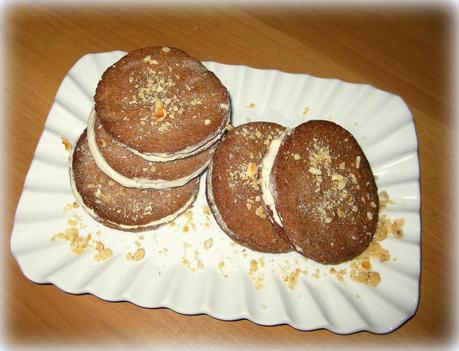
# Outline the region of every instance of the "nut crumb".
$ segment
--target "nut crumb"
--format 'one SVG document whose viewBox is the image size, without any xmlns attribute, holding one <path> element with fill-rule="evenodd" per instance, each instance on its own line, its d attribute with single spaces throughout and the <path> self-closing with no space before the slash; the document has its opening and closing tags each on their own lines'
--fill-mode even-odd
<svg viewBox="0 0 459 351">
<path fill-rule="evenodd" d="M 296 268 L 296 269 L 285 276 L 284 275 L 283 281 L 286 282 L 289 288 L 289 289 L 294 290 L 298 282 L 301 271 L 299 268 Z"/>
<path fill-rule="evenodd" d="M 139 261 L 143 259 L 145 255 L 145 250 L 142 248 L 138 248 L 134 253 L 128 252 L 127 256 L 125 257 L 129 260 L 127 261 Z"/>
<path fill-rule="evenodd" d="M 72 149 L 72 145 L 69 140 L 64 137 L 61 137 L 61 143 L 63 144 L 66 151 L 70 151 Z"/>
<path fill-rule="evenodd" d="M 228 277 L 228 274 L 223 271 L 224 267 L 225 267 L 225 263 L 224 261 L 220 261 L 218 264 L 218 268 L 223 276 L 226 278 Z"/>
<path fill-rule="evenodd" d="M 149 56 L 146 56 L 143 60 L 144 63 L 148 63 L 150 64 L 157 65 L 159 64 L 158 61 L 151 58 L 151 55 L 147 55 Z"/>
<path fill-rule="evenodd" d="M 389 204 L 393 204 L 394 202 L 390 199 L 388 193 L 385 191 L 383 191 L 378 194 L 379 199 L 380 211 L 384 210 Z"/>
<path fill-rule="evenodd" d="M 322 175 L 322 174 L 321 170 L 318 169 L 314 167 L 310 167 L 308 171 L 310 173 L 314 175 Z"/>
<path fill-rule="evenodd" d="M 203 213 L 206 215 L 211 215 L 211 211 L 209 207 L 210 206 L 205 205 L 201 208 L 203 209 Z"/>
<path fill-rule="evenodd" d="M 255 214 L 258 216 L 263 219 L 267 218 L 266 217 L 266 215 L 262 206 L 260 206 L 256 209 Z"/>
<path fill-rule="evenodd" d="M 90 247 L 92 240 L 92 236 L 90 233 L 86 236 L 80 235 L 79 229 L 75 227 L 71 227 L 64 230 L 64 231 L 56 234 L 50 239 L 52 240 L 61 239 L 69 241 L 72 252 L 77 255 L 80 255 L 86 252 Z"/>
<path fill-rule="evenodd" d="M 204 248 L 205 250 L 209 250 L 213 245 L 213 240 L 214 239 L 210 238 L 204 241 Z"/>
<path fill-rule="evenodd" d="M 98 240 L 95 244 L 95 248 L 98 252 L 94 257 L 95 260 L 99 262 L 107 259 L 111 257 L 112 257 L 113 253 L 111 249 L 107 248 L 105 248 L 103 243 L 99 241 Z"/>
<path fill-rule="evenodd" d="M 248 177 L 252 177 L 256 174 L 257 170 L 257 165 L 255 163 L 251 162 L 249 162 L 247 168 L 246 173 Z"/>
<path fill-rule="evenodd" d="M 189 211 L 186 211 L 184 215 L 187 220 L 190 221 L 193 219 L 193 211 L 191 210 L 187 210 Z"/>
<path fill-rule="evenodd" d="M 164 109 L 160 100 L 156 100 L 155 105 L 155 113 L 156 121 L 159 122 L 163 120 L 166 116 L 166 112 Z"/>
<path fill-rule="evenodd" d="M 258 269 L 258 264 L 256 260 L 252 259 L 250 262 L 250 264 L 249 271 L 252 272 L 256 272 Z"/>
<path fill-rule="evenodd" d="M 209 207 L 210 206 L 205 205 L 201 208 L 203 209 L 203 213 L 206 215 L 211 215 L 211 211 Z"/>
</svg>

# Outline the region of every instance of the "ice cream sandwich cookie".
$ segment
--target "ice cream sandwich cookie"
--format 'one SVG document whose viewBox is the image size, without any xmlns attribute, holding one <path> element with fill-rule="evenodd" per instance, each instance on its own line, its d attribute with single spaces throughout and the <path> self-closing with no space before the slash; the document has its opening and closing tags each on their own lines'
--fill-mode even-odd
<svg viewBox="0 0 459 351">
<path fill-rule="evenodd" d="M 208 170 L 206 192 L 209 205 L 217 222 L 225 233 L 235 241 L 254 250 L 265 252 L 284 252 L 292 250 L 292 246 L 288 241 L 282 228 L 277 224 L 270 221 L 263 208 L 260 185 L 261 181 L 259 172 L 262 159 L 272 139 L 276 138 L 283 132 L 284 128 L 278 124 L 262 122 L 254 122 L 237 127 L 226 134 L 222 142 L 218 145 Z"/>
<path fill-rule="evenodd" d="M 106 70 L 99 81 L 94 98 L 96 112 L 105 130 L 121 143 L 127 146 L 133 152 L 150 161 L 164 162 L 190 156 L 208 147 L 221 138 L 230 117 L 230 98 L 228 92 L 217 77 L 200 62 L 183 51 L 175 48 L 163 47 L 149 47 L 130 52 Z"/>
<path fill-rule="evenodd" d="M 207 167 L 210 161 L 216 145 L 194 155 L 189 157 L 168 162 L 160 162 L 148 161 L 130 151 L 125 147 L 116 142 L 112 136 L 106 132 L 93 110 L 89 118 L 87 135 L 89 148 L 98 167 L 111 178 L 122 185 L 126 187 L 149 189 L 165 189 L 184 185 L 201 174 Z"/>
<path fill-rule="evenodd" d="M 266 204 L 270 208 L 277 223 L 283 227 L 288 237 L 298 251 L 320 263 L 338 263 L 353 258 L 359 254 L 368 246 L 374 235 L 378 218 L 379 204 L 376 185 L 370 165 L 357 141 L 347 130 L 332 122 L 315 120 L 304 123 L 286 133 L 271 143 L 270 148 L 263 161 L 262 181 L 263 197 Z"/>
<path fill-rule="evenodd" d="M 86 130 L 80 137 L 72 150 L 70 176 L 72 188 L 77 199 L 82 206 L 93 218 L 107 226 L 126 231 L 141 231 L 158 227 L 173 220 L 191 206 L 197 195 L 199 188 L 199 177 L 184 186 L 166 190 L 136 189 L 124 187 L 110 178 L 98 168 L 88 148 Z"/>
</svg>

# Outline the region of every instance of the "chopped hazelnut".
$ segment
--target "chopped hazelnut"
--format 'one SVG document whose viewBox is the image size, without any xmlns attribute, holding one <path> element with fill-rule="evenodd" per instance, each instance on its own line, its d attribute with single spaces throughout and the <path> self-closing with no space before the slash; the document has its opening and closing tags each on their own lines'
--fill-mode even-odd
<svg viewBox="0 0 459 351">
<path fill-rule="evenodd" d="M 155 113 L 156 119 L 158 122 L 163 120 L 166 116 L 166 112 L 164 109 L 160 100 L 156 100 L 155 105 Z"/>
<path fill-rule="evenodd" d="M 247 176 L 251 177 L 255 175 L 257 170 L 257 165 L 254 163 L 250 162 L 247 167 L 247 172 L 246 170 Z"/>
<path fill-rule="evenodd" d="M 206 250 L 210 249 L 213 245 L 213 240 L 214 239 L 210 238 L 204 241 L 204 249 Z"/>
<path fill-rule="evenodd" d="M 266 217 L 266 215 L 262 206 L 259 206 L 255 212 L 256 215 L 263 219 L 267 218 Z"/>
<path fill-rule="evenodd" d="M 157 60 L 152 59 L 150 55 L 146 56 L 143 60 L 143 62 L 155 65 L 158 65 L 159 64 Z"/>
<path fill-rule="evenodd" d="M 310 167 L 308 171 L 310 173 L 316 175 L 322 175 L 322 174 L 321 170 L 318 169 L 314 167 Z"/>
<path fill-rule="evenodd" d="M 210 210 L 209 206 L 205 205 L 203 207 L 203 213 L 207 215 L 210 215 L 211 214 L 211 210 Z"/>
<path fill-rule="evenodd" d="M 258 264 L 256 260 L 252 259 L 250 262 L 250 266 L 249 271 L 252 272 L 256 272 L 258 269 Z"/>
<path fill-rule="evenodd" d="M 72 144 L 68 141 L 69 140 L 63 137 L 61 137 L 61 143 L 63 144 L 66 151 L 70 151 L 72 148 Z"/>
<path fill-rule="evenodd" d="M 142 248 L 138 248 L 134 254 L 133 255 L 130 251 L 127 255 L 127 259 L 130 261 L 139 261 L 143 259 L 145 255 L 145 250 Z"/>
</svg>

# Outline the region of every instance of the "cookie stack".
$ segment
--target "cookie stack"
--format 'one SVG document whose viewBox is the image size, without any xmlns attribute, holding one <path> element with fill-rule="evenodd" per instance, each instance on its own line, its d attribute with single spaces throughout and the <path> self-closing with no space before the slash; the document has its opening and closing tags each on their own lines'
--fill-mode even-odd
<svg viewBox="0 0 459 351">
<path fill-rule="evenodd" d="M 207 198 L 216 219 L 222 228 L 231 238 L 255 250 L 269 252 L 280 252 L 295 250 L 320 263 L 333 264 L 348 260 L 358 255 L 368 246 L 374 235 L 378 218 L 379 203 L 375 181 L 369 164 L 361 148 L 351 133 L 333 122 L 316 120 L 304 123 L 289 130 L 273 123 L 258 122 L 242 125 L 230 131 L 218 146 L 210 166 L 207 178 Z"/>
<path fill-rule="evenodd" d="M 130 231 L 138 231 L 154 228 L 171 221 L 189 208 L 196 198 L 199 188 L 199 176 L 206 169 L 230 119 L 230 99 L 227 91 L 218 78 L 198 61 L 181 50 L 167 47 L 149 47 L 130 52 L 106 70 L 99 81 L 94 98 L 95 104 L 88 121 L 88 126 L 73 148 L 71 164 L 71 180 L 74 191 L 80 202 L 95 219 L 113 228 Z"/>
</svg>

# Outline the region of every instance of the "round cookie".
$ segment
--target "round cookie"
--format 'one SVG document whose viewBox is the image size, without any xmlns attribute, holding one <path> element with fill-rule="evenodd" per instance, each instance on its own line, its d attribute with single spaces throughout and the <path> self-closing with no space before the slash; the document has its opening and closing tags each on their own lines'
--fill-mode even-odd
<svg viewBox="0 0 459 351">
<path fill-rule="evenodd" d="M 160 162 L 148 161 L 133 153 L 123 146 L 118 143 L 110 134 L 106 132 L 93 110 L 89 116 L 87 135 L 89 148 L 98 167 L 111 178 L 122 185 L 128 187 L 148 189 L 165 189 L 184 185 L 201 174 L 207 167 L 215 150 L 216 145 L 195 155 L 186 158 L 168 162 Z"/>
<path fill-rule="evenodd" d="M 263 197 L 271 208 L 277 221 L 281 224 L 290 240 L 298 251 L 318 262 L 329 264 L 334 264 L 348 260 L 358 255 L 368 246 L 374 235 L 378 218 L 379 203 L 376 186 L 371 168 L 361 148 L 351 133 L 334 123 L 327 121 L 314 120 L 302 124 L 287 133 L 283 138 L 272 143 L 269 151 L 263 162 L 263 169 L 271 171 L 263 173 L 263 192 L 269 192 Z M 270 197 L 275 201 L 271 204 Z"/>
<path fill-rule="evenodd" d="M 270 141 L 283 132 L 284 128 L 278 124 L 262 122 L 253 122 L 238 127 L 229 131 L 223 140 L 218 146 L 208 170 L 206 192 L 209 205 L 217 222 L 225 233 L 234 240 L 254 250 L 265 252 L 285 252 L 293 249 L 282 228 L 277 224 L 271 222 L 264 211 L 261 197 L 260 178 L 259 171 L 262 159 L 269 146 Z"/>
<path fill-rule="evenodd" d="M 167 190 L 135 189 L 123 187 L 105 175 L 97 166 L 89 150 L 85 131 L 80 137 L 72 150 L 70 176 L 72 188 L 77 199 L 92 217 L 103 224 L 113 228 L 128 231 L 141 231 L 155 228 L 171 221 L 190 207 L 196 198 L 199 188 L 199 177 L 184 186 Z"/>
<path fill-rule="evenodd" d="M 179 49 L 164 47 L 149 47 L 130 52 L 106 70 L 99 81 L 95 95 L 95 109 L 105 130 L 120 142 L 147 159 L 155 161 L 170 160 L 188 156 L 211 145 L 222 136 L 230 116 L 230 96 L 218 78 L 196 59 Z"/>
</svg>

